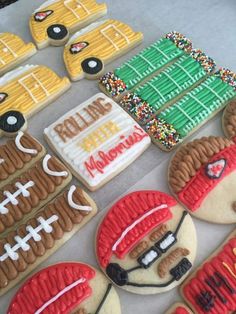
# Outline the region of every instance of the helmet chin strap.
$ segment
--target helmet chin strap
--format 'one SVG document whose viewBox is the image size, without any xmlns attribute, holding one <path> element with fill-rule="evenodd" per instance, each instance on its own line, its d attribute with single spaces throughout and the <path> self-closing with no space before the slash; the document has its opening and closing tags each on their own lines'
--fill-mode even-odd
<svg viewBox="0 0 236 314">
<path fill-rule="evenodd" d="M 95 314 L 99 314 L 99 313 L 103 306 L 109 294 L 112 287 L 112 285 L 113 284 L 109 283 L 106 290 L 104 295 L 99 305 L 98 306 L 96 312 L 95 310 Z"/>
<path fill-rule="evenodd" d="M 140 264 L 134 267 L 127 270 L 123 268 L 117 263 L 111 263 L 107 266 L 106 271 L 107 274 L 112 280 L 114 282 L 119 286 L 125 286 L 123 285 L 138 287 L 157 287 L 155 288 L 162 287 L 166 287 L 175 281 L 177 281 L 182 278 L 183 275 L 187 273 L 187 272 L 192 266 L 191 262 L 186 258 L 183 258 L 175 267 L 170 270 L 170 275 L 171 273 L 172 277 L 168 282 L 160 284 L 143 284 L 139 283 L 129 282 L 128 273 L 130 273 L 143 268 Z M 187 211 L 184 211 L 173 235 L 176 237 L 187 214 L 188 214 Z"/>
</svg>

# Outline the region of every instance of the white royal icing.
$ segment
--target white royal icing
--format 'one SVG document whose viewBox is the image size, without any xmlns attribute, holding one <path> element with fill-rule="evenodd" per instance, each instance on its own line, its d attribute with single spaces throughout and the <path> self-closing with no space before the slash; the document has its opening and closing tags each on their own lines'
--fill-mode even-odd
<svg viewBox="0 0 236 314">
<path fill-rule="evenodd" d="M 0 158 L 0 164 L 4 163 L 6 161 L 2 158 Z"/>
<path fill-rule="evenodd" d="M 68 202 L 69 206 L 77 210 L 86 211 L 92 211 L 92 207 L 90 206 L 85 206 L 76 204 L 73 200 L 73 194 L 76 189 L 76 186 L 74 185 L 72 185 L 69 190 L 68 193 Z"/>
<path fill-rule="evenodd" d="M 71 284 L 67 286 L 63 289 L 57 294 L 41 306 L 34 314 L 39 314 L 43 312 L 49 305 L 53 303 L 67 292 L 69 291 L 78 285 L 85 282 L 87 280 L 84 278 L 80 278 Z"/>
<path fill-rule="evenodd" d="M 173 234 L 169 234 L 166 239 L 165 239 L 160 243 L 160 247 L 163 251 L 164 250 L 167 248 L 176 240 Z"/>
<path fill-rule="evenodd" d="M 24 251 L 28 251 L 30 249 L 30 245 L 28 243 L 31 238 L 32 238 L 37 242 L 41 240 L 41 236 L 40 236 L 39 232 L 43 230 L 47 233 L 51 233 L 53 230 L 51 224 L 59 219 L 58 215 L 54 215 L 52 216 L 46 220 L 42 217 L 38 217 L 37 220 L 40 224 L 35 228 L 34 228 L 30 225 L 26 227 L 27 232 L 28 232 L 24 238 L 22 238 L 19 236 L 15 236 L 15 239 L 16 243 L 13 247 L 8 243 L 7 242 L 4 246 L 5 252 L 4 254 L 0 256 L 0 262 L 2 262 L 9 258 L 13 260 L 17 260 L 19 259 L 19 255 L 17 252 L 20 248 Z"/>
<path fill-rule="evenodd" d="M 129 226 L 123 231 L 120 237 L 114 244 L 112 248 L 112 251 L 115 251 L 117 247 L 122 241 L 129 232 L 138 224 L 146 218 L 151 215 L 157 211 L 161 210 L 159 209 L 167 208 L 167 204 L 163 204 L 159 206 L 154 208 L 147 212 L 136 220 Z"/>
<path fill-rule="evenodd" d="M 144 258 L 142 258 L 142 263 L 145 265 L 149 265 L 158 255 L 156 251 L 152 250 L 150 251 L 146 254 Z"/>
<path fill-rule="evenodd" d="M 73 34 L 69 40 L 66 45 L 67 46 L 71 44 L 75 41 L 77 41 L 79 37 L 91 31 L 108 21 L 109 20 L 102 20 L 98 22 L 95 22 L 82 29 L 78 31 L 74 34 Z"/>
<path fill-rule="evenodd" d="M 37 65 L 26 65 L 17 68 L 7 73 L 0 78 L 0 86 L 2 86 L 8 83 L 12 80 L 18 77 L 26 72 L 35 68 L 39 66 Z"/>
<path fill-rule="evenodd" d="M 25 134 L 21 131 L 19 131 L 15 139 L 15 144 L 19 150 L 25 153 L 34 155 L 37 154 L 37 150 L 36 149 L 32 149 L 24 147 L 21 143 L 21 141 L 20 143 L 22 136 Z"/>
<path fill-rule="evenodd" d="M 146 136 L 132 146 L 128 149 L 124 150 L 122 154 L 118 154 L 116 158 L 105 167 L 103 173 L 95 169 L 92 177 L 85 166 L 85 162 L 89 162 L 90 156 L 99 161 L 99 151 L 107 152 L 129 137 L 138 128 L 142 135 L 147 135 L 140 127 L 119 105 L 102 93 L 100 93 L 74 108 L 44 130 L 45 135 L 49 140 L 53 147 L 65 162 L 70 165 L 74 172 L 78 174 L 89 186 L 96 186 L 104 181 L 115 173 L 119 172 L 122 166 L 134 160 L 150 145 L 150 137 Z M 81 118 L 87 121 L 91 120 L 91 116 L 83 109 L 99 98 L 104 98 L 104 103 L 109 103 L 113 106 L 110 111 L 104 115 L 100 117 L 90 125 L 76 135 L 72 138 L 69 138 L 64 142 L 54 128 L 59 124 L 64 122 L 65 119 L 68 119 L 73 116 L 73 119 L 81 126 Z M 85 139 L 103 125 L 110 122 L 114 123 L 119 129 L 117 133 L 113 134 L 102 143 L 99 143 L 98 147 L 89 152 L 85 150 L 82 146 Z M 124 135 L 124 139 L 119 138 Z"/>
<path fill-rule="evenodd" d="M 54 176 L 58 177 L 62 176 L 66 177 L 68 174 L 68 172 L 67 171 L 63 171 L 59 172 L 50 170 L 48 167 L 48 162 L 51 157 L 48 153 L 44 158 L 42 163 L 43 169 L 46 173 L 52 176 Z"/>
<path fill-rule="evenodd" d="M 7 207 L 6 206 L 10 203 L 13 205 L 17 205 L 19 202 L 17 198 L 18 196 L 22 194 L 24 197 L 28 197 L 30 196 L 30 192 L 27 190 L 31 187 L 34 186 L 34 182 L 33 181 L 29 181 L 24 185 L 23 186 L 20 182 L 16 182 L 15 185 L 17 188 L 17 189 L 13 194 L 10 192 L 6 190 L 7 191 L 3 191 L 3 196 L 4 194 L 5 198 L 0 204 L 0 214 L 7 214 L 9 211 Z"/>
</svg>

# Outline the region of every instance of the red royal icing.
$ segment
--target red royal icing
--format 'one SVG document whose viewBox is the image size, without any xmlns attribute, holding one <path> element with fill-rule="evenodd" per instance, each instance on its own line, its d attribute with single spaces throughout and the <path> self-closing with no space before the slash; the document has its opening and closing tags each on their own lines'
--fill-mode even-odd
<svg viewBox="0 0 236 314">
<path fill-rule="evenodd" d="M 121 142 L 120 142 L 114 147 L 108 151 L 107 152 L 101 151 L 98 152 L 98 157 L 100 158 L 96 160 L 94 156 L 90 156 L 89 160 L 84 163 L 84 165 L 90 175 L 90 176 L 94 178 L 95 176 L 94 172 L 98 172 L 102 174 L 104 173 L 104 169 L 112 162 L 126 151 L 136 144 L 140 142 L 146 137 L 148 137 L 147 133 L 146 133 L 140 128 L 136 126 L 135 127 L 135 131 L 126 138 L 124 136 L 120 136 Z"/>
<path fill-rule="evenodd" d="M 171 314 L 189 314 L 189 311 L 187 310 L 185 310 L 187 309 L 181 306 L 180 306 L 176 308 L 175 311 Z"/>
<path fill-rule="evenodd" d="M 34 275 L 28 280 L 25 283 L 19 290 L 13 299 L 8 309 L 7 314 L 33 314 L 43 306 L 47 302 L 60 293 L 62 290 L 71 285 L 76 281 L 82 278 L 86 278 L 86 281 L 78 285 L 66 292 L 56 300 L 45 308 L 41 313 L 59 314 L 69 314 L 75 306 L 79 305 L 85 299 L 92 295 L 92 290 L 89 285 L 88 281 L 95 277 L 95 270 L 87 265 L 79 263 L 71 263 L 62 263 L 50 266 L 40 271 Z"/>
<path fill-rule="evenodd" d="M 208 261 L 204 263 L 202 267 L 198 270 L 194 277 L 183 287 L 183 294 L 186 299 L 192 304 L 198 314 L 202 314 L 206 313 L 211 314 L 227 314 L 231 312 L 236 310 L 236 255 L 234 250 L 236 247 L 236 236 L 227 242 L 223 247 L 219 253 Z M 224 304 L 209 285 L 206 284 L 206 280 L 209 280 L 209 276 L 213 276 L 218 280 L 215 274 L 216 271 L 225 278 L 230 285 L 233 290 L 234 288 L 234 293 L 231 293 L 227 287 L 222 282 L 220 287 L 215 287 L 218 292 L 227 300 Z M 205 292 L 206 291 L 210 292 L 214 298 L 214 305 L 209 311 L 205 311 L 199 304 L 197 301 L 197 296 L 199 296 L 201 292 Z M 230 272 L 225 266 L 224 268 L 223 262 L 227 264 L 232 271 L 233 275 Z"/>
<path fill-rule="evenodd" d="M 187 184 L 184 188 L 178 195 L 179 200 L 185 205 L 186 205 L 188 209 L 192 211 L 196 211 L 201 205 L 204 199 L 206 198 L 210 191 L 214 189 L 219 182 L 229 174 L 236 169 L 236 144 L 226 148 L 214 156 L 207 164 L 202 166 L 191 180 Z M 219 178 L 210 178 L 208 168 L 207 170 L 207 165 L 213 166 L 214 166 L 214 162 L 221 160 L 223 158 L 226 162 L 224 169 Z M 211 170 L 214 170 L 216 174 L 219 174 L 219 168 L 215 166 L 215 170 L 213 167 Z"/>
<path fill-rule="evenodd" d="M 123 258 L 127 252 L 129 252 L 136 244 L 139 241 L 154 228 L 158 225 L 172 218 L 172 214 L 169 207 L 176 205 L 175 199 L 164 193 L 157 191 L 137 191 L 139 192 L 134 192 L 127 195 L 114 204 L 105 217 L 99 227 L 97 235 L 96 246 L 97 254 L 100 265 L 103 267 L 107 266 L 113 253 L 119 258 Z M 120 243 L 115 251 L 111 249 L 118 239 L 120 239 L 124 231 L 130 226 L 153 209 L 164 204 L 168 206 L 159 210 L 148 216 L 134 227 L 131 231 L 128 232 Z"/>
</svg>

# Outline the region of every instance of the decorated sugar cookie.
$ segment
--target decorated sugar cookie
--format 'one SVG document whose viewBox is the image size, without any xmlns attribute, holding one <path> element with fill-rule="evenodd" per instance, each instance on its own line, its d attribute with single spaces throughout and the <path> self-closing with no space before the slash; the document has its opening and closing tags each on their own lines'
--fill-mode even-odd
<svg viewBox="0 0 236 314">
<path fill-rule="evenodd" d="M 138 157 L 150 144 L 150 139 L 146 132 L 123 110 L 121 109 L 119 105 L 103 94 L 99 93 L 73 109 L 60 118 L 43 131 L 49 144 L 67 165 L 76 177 L 80 180 L 91 190 L 96 190 L 107 182 L 119 173 Z"/>
<path fill-rule="evenodd" d="M 184 298 L 194 310 L 195 313 L 202 314 L 235 313 L 236 309 L 236 297 L 235 299 L 236 291 L 236 230 L 234 230 L 220 248 L 217 249 L 184 283 L 181 287 L 181 291 Z"/>
<path fill-rule="evenodd" d="M 169 308 L 167 312 L 164 313 L 167 314 L 193 314 L 193 313 L 185 304 L 178 302 L 174 304 L 170 307 L 172 308 Z"/>
<path fill-rule="evenodd" d="M 4 134 L 7 135 L 15 135 L 20 130 L 25 128 L 26 124 L 26 119 L 42 109 L 56 98 L 67 90 L 71 86 L 67 77 L 61 78 L 49 68 L 39 65 L 25 65 L 9 72 L 0 78 L 0 135 Z"/>
<path fill-rule="evenodd" d="M 223 130 L 226 136 L 236 142 L 236 99 L 234 99 L 230 101 L 226 107 L 223 115 L 222 122 Z"/>
<path fill-rule="evenodd" d="M 56 198 L 49 204 L 42 208 L 28 220 L 26 220 L 16 229 L 0 240 L 0 295 L 5 293 L 17 283 L 21 280 L 37 266 L 68 240 L 85 224 L 96 214 L 97 208 L 92 199 L 82 190 L 79 187 L 71 186 L 68 191 L 64 192 Z"/>
<path fill-rule="evenodd" d="M 68 39 L 70 34 L 83 27 L 107 13 L 107 8 L 105 3 L 98 3 L 94 0 L 47 0 L 37 9 L 33 13 L 30 19 L 29 24 L 32 36 L 36 44 L 39 49 L 43 48 L 51 44 L 57 46 L 63 45 Z"/>
<path fill-rule="evenodd" d="M 72 177 L 68 170 L 57 158 L 46 155 L 43 159 L 39 161 L 33 166 L 9 184 L 2 187 L 2 191 L 0 193 L 0 215 L 1 219 L 0 228 L 0 238 L 2 238 L 6 233 L 15 228 L 24 219 L 33 215 L 40 208 L 61 192 L 70 181 Z"/>
<path fill-rule="evenodd" d="M 101 272 L 89 265 L 77 262 L 64 262 L 49 266 L 41 270 L 28 279 L 17 292 L 12 300 L 7 312 L 9 314 L 33 314 L 48 313 L 52 314 L 57 313 L 68 313 L 85 314 L 89 313 L 110 314 L 121 314 L 120 304 L 118 295 L 113 287 Z M 44 292 L 43 296 L 40 292 Z"/>
<path fill-rule="evenodd" d="M 0 33 L 0 75 L 1 75 L 13 68 L 36 53 L 36 49 L 32 42 L 27 44 L 18 36 L 14 34 L 10 33 Z"/>
<path fill-rule="evenodd" d="M 162 110 L 145 125 L 145 128 L 151 137 L 154 143 L 158 145 L 162 150 L 169 151 L 175 147 L 193 133 L 226 106 L 227 102 L 235 97 L 236 97 L 236 75 L 231 71 L 227 69 L 221 69 L 213 75 L 209 77 L 199 85 L 193 89 L 178 101 Z"/>
<path fill-rule="evenodd" d="M 27 170 L 32 166 L 40 159 L 45 155 L 45 150 L 43 146 L 34 138 L 30 134 L 19 131 L 19 132 L 15 138 L 7 141 L 5 144 L 0 146 L 0 188 L 7 184 L 14 179 Z"/>
<path fill-rule="evenodd" d="M 196 234 L 193 222 L 189 214 L 170 196 L 164 193 L 157 191 L 136 191 L 125 196 L 115 203 L 103 218 L 97 231 L 96 242 L 96 253 L 99 265 L 113 283 L 128 291 L 140 294 L 150 294 L 159 293 L 170 290 L 182 282 L 192 267 L 196 252 Z"/>
<path fill-rule="evenodd" d="M 177 32 L 170 32 L 164 37 L 150 45 L 127 61 L 113 72 L 109 72 L 100 78 L 99 88 L 109 96 L 117 100 L 121 97 L 123 93 L 130 91 L 139 84 L 146 79 L 162 69 L 180 57 L 184 55 L 186 56 L 192 49 L 192 45 L 191 41 L 181 34 Z"/>
<path fill-rule="evenodd" d="M 182 56 L 175 62 L 143 84 L 134 89 L 131 93 L 126 94 L 121 100 L 119 104 L 141 124 L 147 123 L 153 116 L 156 113 L 172 102 L 177 98 L 179 98 L 188 91 L 193 88 L 207 78 L 207 77 L 215 68 L 215 64 L 213 60 L 198 49 L 193 49 L 190 54 L 185 54 Z"/>
<path fill-rule="evenodd" d="M 188 209 L 190 213 L 198 218 L 211 222 L 227 224 L 228 223 L 236 223 L 236 216 L 235 205 L 236 199 L 234 189 L 236 182 L 236 144 L 227 138 L 210 136 L 198 139 L 181 146 L 172 159 L 169 166 L 169 175 L 168 179 L 171 190 L 182 204 Z"/>
<path fill-rule="evenodd" d="M 133 31 L 130 26 L 119 21 L 109 19 L 104 21 L 98 22 L 91 25 L 86 28 L 81 30 L 72 36 L 66 45 L 64 51 L 64 60 L 69 76 L 73 81 L 81 79 L 84 77 L 94 79 L 101 75 L 104 69 L 104 65 L 122 55 L 142 41 L 143 36 L 142 33 Z"/>
</svg>

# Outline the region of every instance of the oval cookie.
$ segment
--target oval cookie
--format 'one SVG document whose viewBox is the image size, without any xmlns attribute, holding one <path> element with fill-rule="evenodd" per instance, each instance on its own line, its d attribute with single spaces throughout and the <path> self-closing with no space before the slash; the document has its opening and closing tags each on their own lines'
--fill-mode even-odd
<svg viewBox="0 0 236 314">
<path fill-rule="evenodd" d="M 154 294 L 170 290 L 179 284 L 183 280 L 190 269 L 195 258 L 196 250 L 196 238 L 195 227 L 189 214 L 178 204 L 174 198 L 164 193 L 157 191 L 137 191 L 127 195 L 114 204 L 102 220 L 97 232 L 96 243 L 96 253 L 99 264 L 102 269 L 106 274 L 115 284 L 128 291 L 139 294 Z"/>
<path fill-rule="evenodd" d="M 70 313 L 74 313 L 83 314 L 92 313 L 107 314 L 105 313 L 117 314 L 121 314 L 119 298 L 115 290 L 105 277 L 99 271 L 88 265 L 76 262 L 65 262 L 50 266 L 38 272 L 28 279 L 18 291 L 12 301 L 7 312 L 9 314 L 22 314 L 59 313 L 63 314 Z"/>
<path fill-rule="evenodd" d="M 233 99 L 233 100 L 229 102 L 224 112 L 222 120 L 222 125 L 224 133 L 226 136 L 236 142 L 236 99 Z"/>
<path fill-rule="evenodd" d="M 169 308 L 165 314 L 193 314 L 193 312 L 183 303 L 177 302 L 175 303 Z"/>
<path fill-rule="evenodd" d="M 169 173 L 168 177 L 170 188 L 181 203 L 188 209 L 190 213 L 198 218 L 211 222 L 224 224 L 235 223 L 236 221 L 235 203 L 236 199 L 234 189 L 236 182 L 236 144 L 227 138 L 210 136 L 197 139 L 182 146 L 176 153 L 171 161 L 169 168 Z"/>
</svg>

